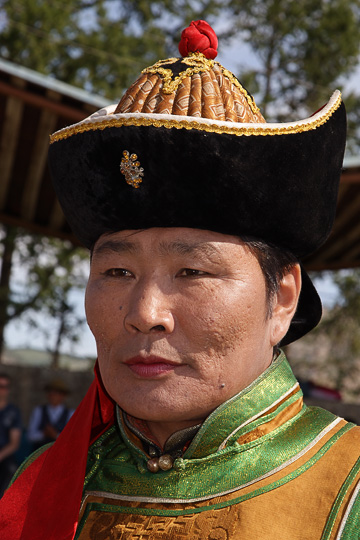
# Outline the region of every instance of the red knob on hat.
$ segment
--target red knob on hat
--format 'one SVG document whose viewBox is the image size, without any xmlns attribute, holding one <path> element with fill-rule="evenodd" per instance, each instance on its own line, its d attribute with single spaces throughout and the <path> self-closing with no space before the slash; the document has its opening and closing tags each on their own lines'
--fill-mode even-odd
<svg viewBox="0 0 360 540">
<path fill-rule="evenodd" d="M 214 59 L 217 55 L 218 40 L 214 31 L 206 21 L 199 20 L 197 21 L 192 21 L 188 27 L 182 31 L 181 38 L 179 45 L 179 51 L 182 57 L 186 57 L 191 53 L 199 52 L 209 59 Z"/>
</svg>

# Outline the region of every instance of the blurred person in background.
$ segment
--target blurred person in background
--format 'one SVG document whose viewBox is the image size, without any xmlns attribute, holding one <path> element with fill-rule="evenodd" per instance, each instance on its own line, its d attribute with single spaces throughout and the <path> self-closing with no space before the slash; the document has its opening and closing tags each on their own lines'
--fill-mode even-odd
<svg viewBox="0 0 360 540">
<path fill-rule="evenodd" d="M 46 384 L 45 389 L 47 402 L 42 405 L 36 406 L 32 412 L 29 423 L 28 430 L 28 439 L 32 447 L 33 451 L 44 445 L 55 441 L 74 412 L 66 406 L 65 401 L 69 393 L 69 389 L 62 379 L 55 379 Z"/>
<path fill-rule="evenodd" d="M 15 454 L 19 447 L 21 439 L 22 428 L 22 424 L 20 412 L 17 406 L 9 402 L 9 397 L 11 386 L 11 378 L 5 373 L 0 373 L 0 496 L 1 498 L 17 468 L 17 464 L 15 458 Z"/>
</svg>

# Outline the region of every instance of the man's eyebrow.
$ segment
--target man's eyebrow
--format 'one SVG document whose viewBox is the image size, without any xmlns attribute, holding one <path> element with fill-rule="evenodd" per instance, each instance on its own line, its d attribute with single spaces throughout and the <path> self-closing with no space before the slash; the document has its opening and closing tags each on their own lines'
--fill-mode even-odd
<svg viewBox="0 0 360 540">
<path fill-rule="evenodd" d="M 94 252 L 96 255 L 110 253 L 137 253 L 141 250 L 138 244 L 131 242 L 127 240 L 107 240 L 94 248 Z"/>
<path fill-rule="evenodd" d="M 196 255 L 204 257 L 211 258 L 215 256 L 219 256 L 219 249 L 211 244 L 204 242 L 199 242 L 165 241 L 159 242 L 159 253 L 163 256 L 188 255 Z M 109 253 L 124 253 L 137 254 L 142 251 L 142 247 L 136 242 L 131 242 L 125 239 L 121 240 L 115 240 L 109 239 L 94 248 L 94 254 L 99 255 Z"/>
<path fill-rule="evenodd" d="M 166 241 L 160 243 L 159 247 L 161 254 L 166 255 L 196 255 L 205 256 L 210 258 L 215 255 L 219 256 L 219 249 L 212 245 L 208 243 L 203 242 L 191 243 L 178 241 L 170 242 L 164 242 Z"/>
</svg>

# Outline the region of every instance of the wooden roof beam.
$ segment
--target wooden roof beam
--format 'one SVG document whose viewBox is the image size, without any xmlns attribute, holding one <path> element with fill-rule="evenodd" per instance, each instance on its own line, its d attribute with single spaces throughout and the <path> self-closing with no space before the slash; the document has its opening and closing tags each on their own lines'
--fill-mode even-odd
<svg viewBox="0 0 360 540">
<path fill-rule="evenodd" d="M 44 109 L 41 113 L 35 136 L 36 138 L 32 154 L 32 158 L 30 164 L 24 188 L 22 195 L 21 214 L 27 221 L 31 221 L 35 217 L 35 213 L 42 179 L 44 170 L 46 165 L 48 149 L 49 134 L 55 131 L 56 126 L 57 116 L 54 112 L 50 112 Z"/>
<path fill-rule="evenodd" d="M 333 234 L 336 234 L 341 231 L 352 218 L 355 215 L 359 215 L 360 201 L 360 191 L 358 191 L 351 201 L 346 206 L 346 211 L 344 210 L 337 214 L 334 227 Z"/>
<path fill-rule="evenodd" d="M 15 158 L 16 150 L 19 134 L 23 110 L 23 103 L 19 98 L 10 97 L 6 100 L 5 119 L 2 128 L 2 136 L 0 142 L 0 210 L 4 209 L 11 176 L 12 169 Z"/>
<path fill-rule="evenodd" d="M 355 243 L 358 247 L 360 236 L 360 223 L 355 227 L 351 228 L 349 233 L 340 235 L 338 240 L 335 242 L 330 242 L 328 248 L 320 251 L 318 256 L 313 259 L 311 266 L 313 267 L 319 266 L 321 263 L 323 267 L 327 267 L 327 263 L 338 254 L 346 250 Z M 346 257 L 348 261 L 351 261 L 353 256 L 359 251 L 357 247 L 356 248 L 352 248 L 352 250 L 347 252 Z M 358 265 L 360 261 L 358 259 Z"/>
<path fill-rule="evenodd" d="M 0 82 L 0 94 L 12 96 L 21 100 L 25 103 L 32 105 L 39 108 L 43 108 L 65 117 L 69 120 L 74 121 L 80 121 L 86 116 L 86 112 L 64 104 L 55 102 L 47 98 L 27 91 L 28 90 L 21 89 L 1 81 Z"/>
<path fill-rule="evenodd" d="M 360 183 L 360 169 L 359 171 L 353 170 L 344 170 L 341 176 L 341 181 L 340 179 L 341 184 L 350 183 Z"/>
</svg>

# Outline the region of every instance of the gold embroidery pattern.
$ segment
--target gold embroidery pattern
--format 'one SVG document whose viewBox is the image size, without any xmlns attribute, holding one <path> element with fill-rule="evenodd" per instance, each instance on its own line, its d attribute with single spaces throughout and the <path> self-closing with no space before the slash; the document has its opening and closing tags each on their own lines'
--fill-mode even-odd
<svg viewBox="0 0 360 540">
<path fill-rule="evenodd" d="M 182 59 L 182 63 L 183 63 L 190 66 L 206 65 L 210 70 L 214 65 L 214 60 L 208 59 L 207 59 L 203 53 L 197 52 L 191 52 L 187 57 L 183 57 Z"/>
<path fill-rule="evenodd" d="M 86 538 L 90 540 L 121 540 L 133 538 L 140 540 L 184 540 L 190 538 L 196 540 L 214 539 L 225 540 L 235 537 L 240 519 L 238 506 L 232 506 L 219 510 L 205 511 L 199 514 L 187 514 L 174 517 L 150 515 L 91 512 L 84 528 L 78 539 Z"/>
<path fill-rule="evenodd" d="M 183 64 L 189 65 L 189 68 L 183 71 L 177 76 L 173 78 L 173 73 L 171 69 L 161 67 L 170 63 L 174 63 L 177 59 L 172 58 L 170 62 L 167 60 L 161 60 L 152 66 L 145 68 L 142 72 L 142 74 L 150 73 L 151 74 L 160 75 L 163 80 L 163 85 L 162 92 L 165 94 L 173 94 L 178 88 L 183 79 L 190 77 L 196 73 L 198 73 L 212 69 L 215 61 L 207 59 L 202 53 L 192 53 L 189 57 L 181 59 Z"/>
<path fill-rule="evenodd" d="M 208 123 L 201 123 L 195 120 L 176 120 L 176 116 L 173 120 L 145 116 L 140 118 L 128 117 L 121 117 L 113 118 L 99 122 L 83 122 L 69 127 L 57 132 L 50 136 L 50 143 L 66 139 L 72 136 L 89 131 L 103 130 L 109 127 L 134 126 L 149 126 L 192 130 L 193 129 L 207 132 L 220 134 L 224 133 L 239 136 L 259 136 L 293 134 L 301 133 L 316 129 L 327 122 L 328 120 L 341 105 L 341 94 L 325 114 L 311 121 L 304 123 L 298 123 L 276 127 L 264 124 L 257 128 L 255 123 L 253 127 L 241 127 L 233 126 L 230 121 L 227 126 Z"/>
<path fill-rule="evenodd" d="M 127 183 L 135 188 L 139 188 L 140 183 L 142 183 L 142 179 L 140 178 L 144 176 L 144 168 L 140 167 L 140 163 L 137 159 L 137 154 L 130 154 L 127 150 L 123 150 L 123 157 L 120 165 L 120 169 L 125 178 Z"/>
</svg>

